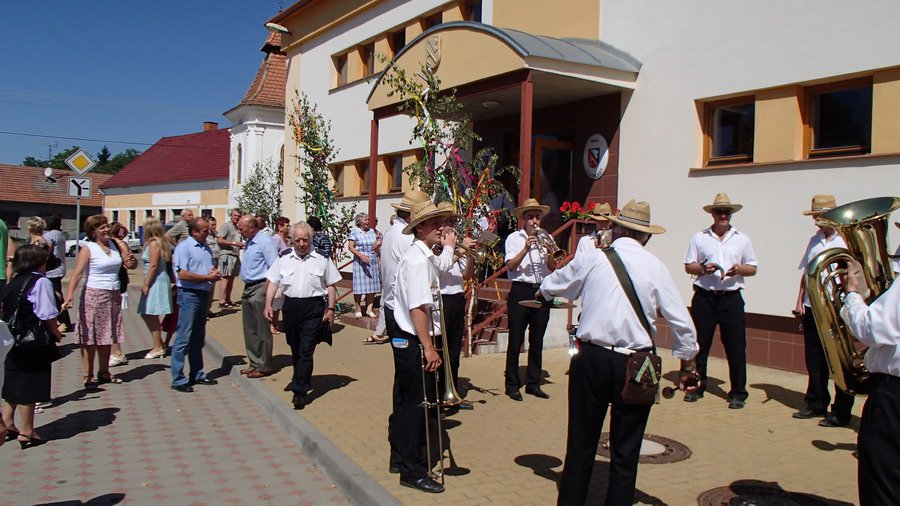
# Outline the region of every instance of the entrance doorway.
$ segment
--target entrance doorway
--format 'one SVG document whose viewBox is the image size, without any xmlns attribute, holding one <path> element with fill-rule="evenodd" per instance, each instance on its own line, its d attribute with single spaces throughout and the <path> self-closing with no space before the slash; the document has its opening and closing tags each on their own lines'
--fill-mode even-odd
<svg viewBox="0 0 900 506">
<path fill-rule="evenodd" d="M 560 210 L 561 203 L 571 199 L 573 143 L 542 137 L 538 137 L 534 139 L 532 182 L 531 195 L 542 204 L 550 207 L 549 213 L 542 221 L 542 227 L 551 232 L 557 229 L 563 222 Z"/>
</svg>

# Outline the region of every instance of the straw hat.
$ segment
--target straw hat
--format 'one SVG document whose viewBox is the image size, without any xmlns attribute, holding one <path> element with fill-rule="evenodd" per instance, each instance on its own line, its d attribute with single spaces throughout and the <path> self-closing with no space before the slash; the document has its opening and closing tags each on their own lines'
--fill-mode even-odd
<svg viewBox="0 0 900 506">
<path fill-rule="evenodd" d="M 603 203 L 596 206 L 591 213 L 590 218 L 599 221 L 609 221 L 609 218 L 612 214 L 611 206 L 607 203 Z"/>
<path fill-rule="evenodd" d="M 436 205 L 438 211 L 447 214 L 446 219 L 458 219 L 463 216 L 457 212 L 454 205 L 448 201 L 442 201 Z"/>
<path fill-rule="evenodd" d="M 811 208 L 802 212 L 803 215 L 811 216 L 812 215 L 817 215 L 836 207 L 836 201 L 834 195 L 824 194 L 817 194 L 812 199 Z"/>
<path fill-rule="evenodd" d="M 412 234 L 415 227 L 419 224 L 432 218 L 448 216 L 446 212 L 438 210 L 434 203 L 429 200 L 427 201 L 421 201 L 414 204 L 411 211 L 411 215 L 409 223 L 402 231 L 405 234 Z"/>
<path fill-rule="evenodd" d="M 632 199 L 621 209 L 617 215 L 611 215 L 608 219 L 621 226 L 631 229 L 651 234 L 658 234 L 666 232 L 665 228 L 650 223 L 650 205 L 646 202 L 637 202 Z"/>
<path fill-rule="evenodd" d="M 743 206 L 739 204 L 732 204 L 726 193 L 717 194 L 712 204 L 703 207 L 704 212 L 710 213 L 714 209 L 731 209 L 732 213 L 735 213 L 742 209 Z"/>
<path fill-rule="evenodd" d="M 550 210 L 549 206 L 541 205 L 536 199 L 532 198 L 528 198 L 521 206 L 517 207 L 513 211 L 514 215 L 521 220 L 523 213 L 530 211 L 537 210 L 541 212 L 541 217 L 546 216 Z"/>
<path fill-rule="evenodd" d="M 422 201 L 430 201 L 431 197 L 426 193 L 419 190 L 410 190 L 404 194 L 400 203 L 391 204 L 396 210 L 401 211 L 410 212 L 415 204 Z"/>
</svg>

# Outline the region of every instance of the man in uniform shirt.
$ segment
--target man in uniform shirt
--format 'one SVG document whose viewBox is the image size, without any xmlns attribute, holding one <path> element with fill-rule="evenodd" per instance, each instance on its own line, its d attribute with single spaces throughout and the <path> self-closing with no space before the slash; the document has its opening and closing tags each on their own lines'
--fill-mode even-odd
<svg viewBox="0 0 900 506">
<path fill-rule="evenodd" d="M 166 232 L 166 237 L 173 246 L 176 246 L 185 240 L 190 236 L 188 224 L 194 217 L 193 211 L 189 209 L 182 209 L 180 213 L 181 220 L 176 223 L 173 227 Z"/>
<path fill-rule="evenodd" d="M 292 353 L 293 377 L 289 386 L 293 394 L 292 402 L 295 409 L 302 409 L 307 402 L 307 395 L 310 390 L 313 367 L 313 356 L 323 325 L 330 327 L 334 320 L 335 306 L 335 284 L 342 279 L 333 262 L 312 249 L 311 242 L 313 231 L 311 226 L 304 222 L 298 222 L 292 229 L 294 248 L 276 260 L 268 270 L 266 276 L 269 281 L 265 301 L 265 316 L 270 322 L 273 318 L 272 302 L 279 286 L 285 295 L 282 308 L 286 338 Z M 324 298 L 327 293 L 327 304 Z"/>
<path fill-rule="evenodd" d="M 415 240 L 398 264 L 394 284 L 393 316 L 394 322 L 391 338 L 395 369 L 391 440 L 392 451 L 397 453 L 401 485 L 432 493 L 443 492 L 444 488 L 428 476 L 428 464 L 422 450 L 425 440 L 425 428 L 424 411 L 421 405 L 425 397 L 423 389 L 423 368 L 431 374 L 441 366 L 441 359 L 434 347 L 431 335 L 432 328 L 435 335 L 442 333 L 435 310 L 433 289 L 439 287 L 438 271 L 434 266 L 432 249 L 440 243 L 446 248 L 455 244 L 455 234 L 441 235 L 444 216 L 431 201 L 421 201 L 413 206 L 409 224 L 402 230 L 406 234 L 414 234 Z M 432 384 L 433 378 L 425 378 L 425 384 Z"/>
<path fill-rule="evenodd" d="M 792 314 L 801 319 L 804 336 L 805 362 L 809 378 L 805 398 L 806 408 L 793 414 L 793 418 L 804 419 L 824 417 L 818 424 L 824 427 L 833 427 L 846 425 L 850 420 L 854 397 L 835 386 L 835 400 L 830 415 L 827 412 L 831 398 L 828 390 L 829 370 L 824 350 L 820 341 L 817 326 L 813 316 L 805 283 L 806 270 L 810 262 L 820 253 L 831 248 L 846 248 L 846 244 L 839 234 L 831 227 L 818 226 L 819 229 L 809 242 L 799 267 L 800 273 L 799 291 L 796 306 Z M 835 196 L 819 194 L 813 197 L 810 209 L 801 213 L 813 218 L 814 223 L 821 213 L 836 207 Z"/>
<path fill-rule="evenodd" d="M 746 336 L 744 302 L 740 292 L 744 286 L 744 278 L 755 275 L 757 271 L 757 260 L 749 237 L 730 224 L 731 216 L 743 207 L 739 204 L 732 204 L 725 193 L 716 195 L 713 203 L 702 208 L 713 216 L 713 225 L 693 235 L 684 263 L 686 273 L 697 276 L 693 288 L 695 292 L 691 303 L 691 314 L 698 333 L 700 349 L 697 359 L 697 367 L 702 386 L 695 392 L 689 392 L 684 396 L 685 401 L 694 402 L 703 396 L 707 380 L 707 363 L 716 326 L 719 326 L 729 368 L 730 386 L 728 407 L 732 409 L 742 409 L 748 396 L 746 388 Z"/>
<path fill-rule="evenodd" d="M 509 328 L 505 375 L 505 394 L 515 401 L 523 401 L 520 391 L 521 381 L 519 374 L 519 353 L 524 340 L 526 327 L 529 331 L 529 344 L 526 379 L 526 393 L 545 399 L 550 397 L 541 388 L 543 338 L 549 319 L 549 307 L 530 308 L 519 305 L 520 301 L 533 300 L 535 292 L 545 277 L 556 268 L 556 262 L 537 242 L 534 231 L 540 227 L 541 218 L 549 212 L 549 207 L 541 204 L 533 198 L 529 198 L 520 206 L 514 209 L 514 213 L 521 223 L 521 228 L 507 236 L 505 244 L 505 259 L 508 270 L 508 278 L 513 282 L 507 300 L 508 324 Z"/>
<path fill-rule="evenodd" d="M 219 266 L 224 282 L 221 286 L 221 291 L 219 299 L 219 305 L 224 308 L 241 306 L 232 301 L 232 292 L 234 279 L 241 269 L 239 254 L 240 250 L 244 247 L 244 243 L 238 225 L 242 212 L 239 208 L 231 209 L 230 218 L 218 231 L 218 243 L 220 247 Z"/>
<path fill-rule="evenodd" d="M 598 222 L 598 229 L 594 232 L 581 238 L 576 247 L 576 255 L 586 252 L 590 254 L 600 253 L 602 248 L 608 247 L 611 243 L 611 232 L 612 222 L 608 219 L 612 213 L 610 205 L 607 202 L 596 206 L 590 214 L 590 218 Z"/>
<path fill-rule="evenodd" d="M 674 337 L 673 355 L 681 360 L 680 388 L 691 391 L 697 387 L 693 360 L 698 350 L 694 326 L 671 275 L 662 262 L 643 248 L 652 234 L 664 233 L 665 229 L 650 223 L 650 206 L 646 203 L 631 200 L 612 220 L 612 247 L 623 263 L 653 335 L 649 335 L 622 287 L 610 261 L 605 254 L 576 256 L 572 262 L 546 277 L 540 286 L 540 294 L 547 299 L 559 296 L 571 299 L 582 298 L 583 310 L 577 334 L 581 347 L 571 360 L 569 375 L 568 432 L 566 457 L 560 486 L 558 503 L 562 505 L 581 505 L 585 503 L 599 439 L 608 407 L 612 405 L 611 459 L 606 504 L 633 504 L 640 447 L 652 404 L 627 404 L 622 401 L 621 391 L 626 380 L 626 363 L 632 352 L 654 350 L 655 320 L 658 312 L 667 320 Z"/>
<path fill-rule="evenodd" d="M 861 294 L 858 279 L 860 274 L 858 265 L 852 264 L 849 275 L 842 280 L 848 292 L 841 313 L 842 318 L 855 337 L 869 348 L 865 355 L 865 368 L 872 376 L 874 386 L 864 405 L 858 438 L 858 487 L 861 506 L 896 504 L 900 485 L 900 440 L 897 436 L 900 431 L 900 282 L 896 281 L 868 306 Z"/>
<path fill-rule="evenodd" d="M 238 223 L 241 235 L 246 241 L 243 261 L 241 263 L 240 275 L 246 286 L 242 295 L 242 316 L 244 337 L 249 367 L 242 369 L 240 374 L 246 374 L 248 378 L 260 378 L 272 374 L 272 353 L 273 339 L 269 322 L 265 316 L 266 292 L 266 273 L 279 256 L 274 243 L 260 229 L 256 218 L 249 214 L 242 217 Z"/>
<path fill-rule="evenodd" d="M 212 264 L 212 253 L 206 242 L 209 226 L 206 220 L 199 218 L 188 223 L 190 237 L 176 247 L 173 256 L 173 268 L 176 274 L 175 281 L 177 288 L 178 319 L 176 333 L 172 349 L 171 359 L 172 389 L 182 392 L 193 392 L 192 384 L 210 385 L 216 384 L 216 380 L 209 379 L 202 370 L 203 366 L 202 352 L 205 340 L 208 300 L 214 282 L 221 278 L 220 271 Z M 183 372 L 186 353 L 190 369 L 190 378 L 186 377 Z"/>
</svg>

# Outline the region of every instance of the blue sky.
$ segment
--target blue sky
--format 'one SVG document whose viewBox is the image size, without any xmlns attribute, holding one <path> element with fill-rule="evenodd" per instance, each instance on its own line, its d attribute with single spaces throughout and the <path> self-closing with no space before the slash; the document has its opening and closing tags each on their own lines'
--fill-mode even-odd
<svg viewBox="0 0 900 506">
<path fill-rule="evenodd" d="M 202 121 L 217 121 L 222 128 L 230 125 L 221 113 L 237 105 L 250 84 L 264 55 L 259 51 L 268 35 L 263 24 L 280 10 L 278 0 L 52 0 L 6 0 L 0 10 L 0 163 L 19 164 L 28 156 L 47 158 L 48 144 L 57 143 L 53 153 L 78 144 L 94 156 L 105 143 L 113 154 L 130 147 L 144 150 L 161 137 L 202 131 Z M 58 137 L 97 139 L 101 142 L 73 140 Z M 14 134 L 48 135 L 58 138 L 34 137 Z"/>
</svg>

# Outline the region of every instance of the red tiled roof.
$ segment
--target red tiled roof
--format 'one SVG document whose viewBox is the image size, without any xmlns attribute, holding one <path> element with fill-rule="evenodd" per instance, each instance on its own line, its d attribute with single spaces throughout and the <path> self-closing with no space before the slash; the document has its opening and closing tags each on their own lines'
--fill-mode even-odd
<svg viewBox="0 0 900 506">
<path fill-rule="evenodd" d="M 138 186 L 153 184 L 167 184 L 183 182 L 228 179 L 230 159 L 230 137 L 228 129 L 218 129 L 205 132 L 169 137 L 164 137 L 128 164 L 101 187 L 106 188 L 114 188 Z"/>
<path fill-rule="evenodd" d="M 258 70 L 255 79 L 239 105 L 257 105 L 284 108 L 285 104 L 286 74 L 287 75 L 286 67 L 287 57 L 280 49 L 281 35 L 277 33 L 271 33 L 261 49 L 266 55 Z"/>
<path fill-rule="evenodd" d="M 54 170 L 51 176 L 56 182 L 50 180 L 44 176 L 44 168 L 0 164 L 0 189 L 0 200 L 10 202 L 22 202 L 75 205 L 76 199 L 67 195 L 68 177 L 88 177 L 92 179 L 93 188 L 89 199 L 83 199 L 81 203 L 86 206 L 102 207 L 102 196 L 97 189 L 112 176 L 105 174 L 88 172 L 85 176 L 79 176 L 75 172 L 67 170 Z"/>
</svg>

